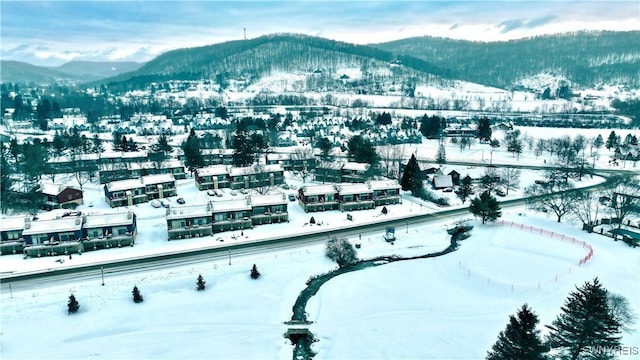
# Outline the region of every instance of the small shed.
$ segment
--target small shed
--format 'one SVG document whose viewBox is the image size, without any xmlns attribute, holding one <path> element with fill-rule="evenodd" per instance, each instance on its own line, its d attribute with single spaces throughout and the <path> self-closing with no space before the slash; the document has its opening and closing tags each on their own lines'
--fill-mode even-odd
<svg viewBox="0 0 640 360">
<path fill-rule="evenodd" d="M 447 175 L 451 176 L 452 183 L 457 186 L 459 184 L 460 180 L 460 173 L 455 170 L 451 170 Z"/>
<path fill-rule="evenodd" d="M 451 175 L 434 175 L 432 182 L 432 186 L 437 190 L 440 189 L 449 188 L 453 187 L 453 184 Z"/>
</svg>

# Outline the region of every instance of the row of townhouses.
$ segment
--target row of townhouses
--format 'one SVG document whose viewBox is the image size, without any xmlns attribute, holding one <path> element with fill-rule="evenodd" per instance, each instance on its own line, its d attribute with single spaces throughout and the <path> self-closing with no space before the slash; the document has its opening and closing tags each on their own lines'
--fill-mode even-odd
<svg viewBox="0 0 640 360">
<path fill-rule="evenodd" d="M 287 202 L 284 194 L 277 194 L 273 195 L 261 195 L 251 196 L 244 199 L 239 199 L 219 201 L 211 201 L 204 205 L 182 206 L 167 209 L 166 217 L 169 240 L 206 236 L 216 233 L 232 230 L 239 230 L 251 228 L 256 225 L 286 222 L 288 218 Z"/>
<path fill-rule="evenodd" d="M 371 209 L 378 206 L 401 203 L 401 199 L 400 192 L 401 188 L 396 181 L 386 180 L 378 180 L 365 183 L 360 183 L 328 185 L 314 185 L 304 186 L 298 189 L 299 205 L 307 212 L 334 210 L 349 211 L 356 210 Z"/>
<path fill-rule="evenodd" d="M 177 195 L 175 177 L 171 174 L 159 174 L 143 176 L 137 179 L 131 179 L 115 181 L 108 183 L 103 187 L 106 202 L 112 207 L 129 206 L 146 202 L 153 199 L 165 198 Z"/>
<path fill-rule="evenodd" d="M 177 180 L 186 178 L 185 168 L 182 162 L 176 159 L 172 159 L 159 163 L 151 161 L 141 162 L 133 162 L 129 163 L 125 162 L 114 164 L 105 164 L 99 166 L 99 174 L 100 184 L 104 184 L 109 182 L 122 180 L 139 178 L 147 175 L 170 174 Z"/>
<path fill-rule="evenodd" d="M 68 254 L 113 247 L 133 246 L 137 233 L 136 214 L 130 211 L 101 214 L 86 214 L 76 211 L 72 211 L 52 219 L 40 219 L 22 216 L 5 218 L 0 222 L 0 249 L 2 255 L 22 253 L 27 257 Z"/>
<path fill-rule="evenodd" d="M 284 167 L 280 164 L 272 165 L 261 165 L 245 167 L 234 167 L 222 165 L 216 165 L 203 168 L 197 169 L 195 175 L 195 183 L 199 190 L 217 189 L 221 188 L 242 189 L 246 189 L 269 186 L 277 186 L 285 183 L 284 172 Z"/>
<path fill-rule="evenodd" d="M 124 152 L 110 152 L 78 154 L 74 155 L 66 155 L 55 157 L 49 160 L 49 162 L 52 166 L 52 170 L 56 173 L 70 173 L 74 172 L 74 168 L 80 167 L 88 169 L 99 169 L 102 165 L 114 164 L 131 163 L 144 162 L 148 161 L 148 152 L 143 150 L 142 151 Z"/>
<path fill-rule="evenodd" d="M 315 181 L 319 182 L 334 183 L 363 183 L 370 177 L 368 173 L 370 168 L 370 165 L 366 163 L 348 162 L 337 161 L 329 162 L 321 161 L 317 163 L 315 170 Z"/>
</svg>

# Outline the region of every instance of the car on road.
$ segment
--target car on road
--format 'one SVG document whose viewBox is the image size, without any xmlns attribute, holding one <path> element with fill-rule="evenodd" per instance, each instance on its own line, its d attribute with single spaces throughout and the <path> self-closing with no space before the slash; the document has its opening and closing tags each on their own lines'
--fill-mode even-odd
<svg viewBox="0 0 640 360">
<path fill-rule="evenodd" d="M 224 196 L 223 195 L 223 192 L 221 190 L 217 189 L 215 189 L 214 192 L 215 196 L 220 197 Z"/>
<path fill-rule="evenodd" d="M 179 199 L 178 197 L 177 201 L 176 199 L 177 203 L 181 204 L 185 204 L 185 200 L 184 199 L 180 197 Z"/>
<path fill-rule="evenodd" d="M 289 201 L 293 202 L 296 201 L 296 198 L 294 194 L 289 194 L 288 197 Z"/>
<path fill-rule="evenodd" d="M 162 205 L 163 207 L 168 208 L 170 207 L 170 202 L 168 200 L 163 198 L 164 199 L 159 199 L 159 201 Z"/>
<path fill-rule="evenodd" d="M 151 206 L 155 208 L 159 208 L 163 205 L 159 202 L 161 201 L 155 200 L 151 200 L 150 203 Z"/>
<path fill-rule="evenodd" d="M 232 196 L 235 196 L 239 193 L 235 190 L 231 190 L 230 193 Z"/>
<path fill-rule="evenodd" d="M 215 196 L 215 194 L 214 190 L 207 190 L 207 195 L 211 196 Z"/>
</svg>

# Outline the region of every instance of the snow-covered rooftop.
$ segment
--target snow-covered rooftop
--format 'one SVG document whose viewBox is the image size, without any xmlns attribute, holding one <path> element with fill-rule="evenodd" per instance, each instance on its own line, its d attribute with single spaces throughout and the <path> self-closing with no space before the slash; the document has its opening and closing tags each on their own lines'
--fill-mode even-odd
<svg viewBox="0 0 640 360">
<path fill-rule="evenodd" d="M 127 211 L 129 212 L 120 212 L 97 214 L 88 214 L 85 219 L 85 227 L 90 228 L 104 227 L 109 226 L 127 225 L 133 223 L 133 212 Z"/>
<path fill-rule="evenodd" d="M 341 184 L 336 186 L 336 187 L 341 195 L 359 194 L 368 193 L 372 192 L 372 191 L 367 184 L 357 183 L 353 184 Z"/>
<path fill-rule="evenodd" d="M 167 220 L 179 219 L 190 218 L 211 216 L 212 213 L 210 205 L 192 205 L 188 206 L 179 206 L 173 207 L 166 211 L 169 213 L 165 216 Z"/>
<path fill-rule="evenodd" d="M 212 213 L 227 211 L 231 211 L 250 210 L 251 206 L 246 198 L 239 200 L 232 200 L 216 201 L 212 202 L 213 206 Z"/>
<path fill-rule="evenodd" d="M 228 174 L 229 172 L 226 165 L 215 165 L 211 166 L 197 169 L 196 172 L 197 176 L 201 177 L 206 176 L 214 176 Z"/>
<path fill-rule="evenodd" d="M 0 218 L 0 231 L 6 231 L 23 229 L 24 228 L 25 218 L 24 216 L 11 216 L 13 217 L 8 217 Z"/>
<path fill-rule="evenodd" d="M 285 194 L 270 194 L 268 195 L 256 195 L 250 197 L 251 204 L 254 206 L 261 206 L 281 204 L 286 204 Z"/>
<path fill-rule="evenodd" d="M 27 228 L 23 231 L 23 235 L 43 234 L 44 233 L 59 232 L 76 231 L 81 229 L 82 225 L 82 217 L 65 217 L 65 218 L 46 220 L 38 220 L 27 223 L 24 225 L 29 228 Z"/>
<path fill-rule="evenodd" d="M 111 182 L 106 185 L 108 191 L 111 192 L 127 190 L 144 187 L 144 183 L 143 183 L 142 179 L 127 179 L 125 180 L 120 180 Z"/>
<path fill-rule="evenodd" d="M 400 189 L 400 185 L 394 180 L 375 180 L 367 182 L 372 190 L 376 190 L 395 189 Z"/>
<path fill-rule="evenodd" d="M 153 174 L 155 175 L 150 175 L 144 176 L 141 178 L 143 183 L 146 185 L 152 184 L 156 184 L 168 182 L 175 182 L 175 177 L 171 174 Z"/>
<path fill-rule="evenodd" d="M 334 185 L 309 185 L 302 188 L 301 187 L 302 194 L 306 196 L 330 194 L 337 193 L 337 191 Z"/>
<path fill-rule="evenodd" d="M 368 170 L 370 166 L 370 164 L 365 163 L 351 162 L 347 162 L 343 165 L 342 169 L 347 170 L 361 171 L 363 172 Z"/>
</svg>

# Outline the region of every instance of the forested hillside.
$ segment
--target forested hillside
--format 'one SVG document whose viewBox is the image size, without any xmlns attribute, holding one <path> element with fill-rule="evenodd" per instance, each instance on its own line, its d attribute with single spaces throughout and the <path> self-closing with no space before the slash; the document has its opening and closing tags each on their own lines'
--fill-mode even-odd
<svg viewBox="0 0 640 360">
<path fill-rule="evenodd" d="M 596 86 L 604 84 L 620 84 L 634 86 L 640 85 L 640 31 L 624 32 L 608 32 L 579 32 L 544 36 L 501 42 L 476 42 L 430 37 L 419 37 L 372 45 L 380 49 L 425 60 L 463 80 L 511 89 L 521 79 L 545 72 L 553 73 L 566 77 L 569 81 L 584 86 Z"/>
<path fill-rule="evenodd" d="M 249 81 L 274 71 L 291 72 L 298 71 L 335 74 L 338 68 L 351 67 L 362 68 L 365 73 L 370 70 L 373 74 L 376 68 L 393 66 L 400 82 L 405 76 L 420 78 L 434 78 L 447 73 L 423 60 L 406 56 L 396 57 L 393 53 L 367 46 L 357 45 L 304 35 L 277 34 L 246 40 L 232 41 L 203 47 L 183 49 L 168 52 L 150 61 L 136 71 L 108 79 L 110 86 L 120 85 L 130 88 L 138 88 L 146 85 L 152 81 L 163 81 L 169 79 L 211 79 L 223 85 L 227 80 L 241 78 Z"/>
</svg>

